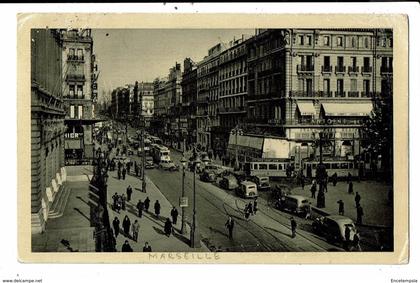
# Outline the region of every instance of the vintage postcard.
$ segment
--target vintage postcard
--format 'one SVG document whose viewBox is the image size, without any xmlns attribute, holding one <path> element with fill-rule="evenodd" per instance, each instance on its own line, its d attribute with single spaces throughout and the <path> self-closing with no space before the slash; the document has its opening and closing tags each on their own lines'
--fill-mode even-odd
<svg viewBox="0 0 420 283">
<path fill-rule="evenodd" d="M 408 198 L 408 19 L 404 15 L 216 14 L 22 14 L 18 16 L 18 197 L 19 259 L 24 262 L 178 263 L 332 263 L 403 264 L 409 260 Z"/>
</svg>

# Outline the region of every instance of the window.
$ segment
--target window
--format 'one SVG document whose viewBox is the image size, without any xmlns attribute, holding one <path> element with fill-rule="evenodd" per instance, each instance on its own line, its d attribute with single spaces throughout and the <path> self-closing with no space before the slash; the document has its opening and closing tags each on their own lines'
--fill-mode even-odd
<svg viewBox="0 0 420 283">
<path fill-rule="evenodd" d="M 75 95 L 75 85 L 69 85 L 69 95 L 70 97 L 74 97 Z"/>
<path fill-rule="evenodd" d="M 75 53 L 75 49 L 74 48 L 70 48 L 69 51 L 69 55 L 70 57 L 74 57 Z"/>
<path fill-rule="evenodd" d="M 324 46 L 329 46 L 330 44 L 330 37 L 328 36 L 324 36 Z"/>
<path fill-rule="evenodd" d="M 277 170 L 277 164 L 269 164 L 269 170 Z"/>
<path fill-rule="evenodd" d="M 70 118 L 75 118 L 75 106 L 74 105 L 70 105 Z"/>
<path fill-rule="evenodd" d="M 357 91 L 357 80 L 355 79 L 351 79 L 350 84 L 350 91 L 355 92 Z"/>
<path fill-rule="evenodd" d="M 259 170 L 267 170 L 267 164 L 259 164 Z"/>
<path fill-rule="evenodd" d="M 340 94 L 342 94 L 344 89 L 343 84 L 343 79 L 337 79 L 337 92 Z"/>
<path fill-rule="evenodd" d="M 307 45 L 311 45 L 312 43 L 312 37 L 309 35 L 307 35 L 306 38 L 306 43 Z"/>
<path fill-rule="evenodd" d="M 382 47 L 386 47 L 386 38 L 383 38 L 382 41 Z"/>
<path fill-rule="evenodd" d="M 325 93 L 329 93 L 330 91 L 330 79 L 324 79 L 323 84 L 323 90 Z"/>
<path fill-rule="evenodd" d="M 357 38 L 353 37 L 351 39 L 351 47 L 354 47 L 352 48 L 356 47 L 356 39 Z"/>
<path fill-rule="evenodd" d="M 77 53 L 78 59 L 83 59 L 83 49 L 77 49 Z"/>
<path fill-rule="evenodd" d="M 337 46 L 342 47 L 343 45 L 343 37 L 339 36 L 341 37 L 337 37 Z"/>
<path fill-rule="evenodd" d="M 329 67 L 330 65 L 330 57 L 328 56 L 324 56 L 324 67 Z"/>
<path fill-rule="evenodd" d="M 364 40 L 364 46 L 365 48 L 369 48 L 369 39 L 367 36 Z"/>
<path fill-rule="evenodd" d="M 366 69 L 370 67 L 370 58 L 368 57 L 364 57 L 363 62 L 364 69 Z"/>
<path fill-rule="evenodd" d="M 310 95 L 312 92 L 312 79 L 306 79 L 306 94 Z"/>
<path fill-rule="evenodd" d="M 299 41 L 300 45 L 304 45 L 304 36 L 302 35 L 299 36 Z"/>
<path fill-rule="evenodd" d="M 78 118 L 81 119 L 83 115 L 83 105 L 78 105 Z"/>
<path fill-rule="evenodd" d="M 351 57 L 351 61 L 353 69 L 354 71 L 356 69 L 357 63 L 357 57 Z"/>
<path fill-rule="evenodd" d="M 363 83 L 363 92 L 364 92 L 366 96 L 368 96 L 370 92 L 370 80 L 364 80 Z"/>
<path fill-rule="evenodd" d="M 78 85 L 77 88 L 77 96 L 78 98 L 82 98 L 83 96 L 83 87 L 82 85 Z"/>
</svg>

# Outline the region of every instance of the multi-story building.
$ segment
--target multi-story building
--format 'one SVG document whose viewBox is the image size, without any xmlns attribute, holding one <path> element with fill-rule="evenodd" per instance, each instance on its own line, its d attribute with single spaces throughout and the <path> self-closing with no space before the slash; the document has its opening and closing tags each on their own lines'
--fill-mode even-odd
<svg viewBox="0 0 420 283">
<path fill-rule="evenodd" d="M 229 48 L 220 54 L 219 67 L 219 94 L 218 113 L 220 124 L 220 128 L 219 135 L 216 136 L 214 149 L 221 156 L 226 154 L 226 150 L 228 146 L 229 136 L 232 129 L 236 127 L 240 128 L 244 124 L 246 116 L 245 99 L 247 91 L 247 58 L 246 39 L 248 38 L 243 35 L 242 38 L 231 41 Z"/>
<path fill-rule="evenodd" d="M 223 51 L 223 45 L 220 43 L 209 49 L 208 54 L 202 61 L 197 64 L 197 142 L 201 147 L 207 151 L 213 148 L 215 143 L 214 135 L 212 140 L 212 128 L 217 131 L 219 124 L 219 118 L 217 114 L 219 92 L 219 81 L 218 83 L 219 76 L 218 69 L 220 53 Z"/>
<path fill-rule="evenodd" d="M 32 29 L 31 32 L 31 225 L 33 234 L 40 233 L 45 230 L 45 225 L 48 218 L 52 204 L 57 195 L 61 190 L 62 185 L 66 178 L 64 163 L 64 136 L 65 130 L 64 121 L 65 113 L 63 105 L 61 84 L 62 82 L 62 43 L 59 31 L 46 29 Z"/>
<path fill-rule="evenodd" d="M 182 109 L 183 116 L 186 116 L 187 122 L 187 132 L 185 137 L 186 146 L 190 147 L 190 145 L 195 143 L 197 139 L 196 126 L 197 100 L 197 71 L 196 64 L 189 58 L 184 59 L 184 70 L 182 76 L 181 86 L 182 88 L 183 110 Z"/>
<path fill-rule="evenodd" d="M 62 60 L 62 66 L 64 77 L 62 85 L 63 91 L 64 104 L 66 112 L 65 122 L 67 129 L 65 136 L 65 149 L 66 165 L 77 164 L 81 162 L 87 162 L 94 157 L 94 145 L 92 135 L 93 124 L 97 121 L 94 114 L 94 105 L 97 99 L 97 86 L 96 82 L 98 74 L 98 70 L 95 61 L 95 56 L 92 54 L 93 50 L 93 40 L 89 29 L 81 30 L 62 30 L 61 35 L 63 43 Z"/>
<path fill-rule="evenodd" d="M 150 82 L 140 82 L 138 85 L 138 98 L 139 104 L 138 106 L 139 108 L 141 103 L 141 114 L 140 111 L 139 112 L 140 108 L 136 110 L 140 115 L 144 117 L 145 125 L 146 127 L 150 127 L 150 122 L 154 114 L 154 97 L 153 92 L 154 88 L 154 84 Z"/>
<path fill-rule="evenodd" d="M 328 133 L 325 142 L 324 154 L 334 156 L 358 155 L 360 151 L 360 130 L 363 119 L 372 111 L 372 97 L 389 97 L 392 93 L 392 30 L 356 29 L 279 29 L 277 30 L 261 30 L 247 43 L 248 59 L 247 130 L 259 134 L 278 136 L 288 141 L 289 155 L 302 158 L 310 154 L 310 145 L 317 139 L 320 132 Z"/>
</svg>

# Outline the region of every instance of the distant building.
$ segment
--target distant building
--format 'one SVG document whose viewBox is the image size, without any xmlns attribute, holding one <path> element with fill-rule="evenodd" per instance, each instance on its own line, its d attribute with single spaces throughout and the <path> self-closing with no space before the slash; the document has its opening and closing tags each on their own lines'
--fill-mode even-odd
<svg viewBox="0 0 420 283">
<path fill-rule="evenodd" d="M 94 106 L 97 100 L 97 82 L 98 70 L 93 53 L 93 41 L 90 28 L 81 30 L 61 30 L 61 36 L 63 43 L 62 57 L 64 78 L 62 85 L 64 102 L 66 112 L 65 123 L 67 127 L 65 138 L 65 149 L 66 165 L 86 163 L 90 163 L 94 155 L 94 146 L 92 132 L 94 123 L 97 122 Z"/>
<path fill-rule="evenodd" d="M 196 143 L 197 137 L 196 114 L 197 116 L 197 69 L 196 64 L 189 58 L 184 59 L 184 70 L 182 74 L 182 79 L 181 83 L 182 91 L 183 107 L 182 112 L 187 121 L 186 134 L 184 135 L 185 141 L 187 146 Z"/>
<path fill-rule="evenodd" d="M 65 115 L 61 85 L 63 73 L 62 64 L 62 40 L 58 30 L 42 29 L 31 29 L 31 36 L 31 197 L 31 230 L 33 234 L 43 232 L 50 213 L 51 206 L 66 179 L 64 156 L 64 136 L 65 130 L 64 119 Z"/>
</svg>

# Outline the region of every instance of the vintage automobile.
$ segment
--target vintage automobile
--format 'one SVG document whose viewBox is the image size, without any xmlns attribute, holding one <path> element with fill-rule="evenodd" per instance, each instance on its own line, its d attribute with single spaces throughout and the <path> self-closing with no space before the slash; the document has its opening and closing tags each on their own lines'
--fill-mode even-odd
<svg viewBox="0 0 420 283">
<path fill-rule="evenodd" d="M 200 180 L 206 182 L 212 182 L 216 181 L 216 176 L 213 172 L 209 171 L 205 171 L 200 174 Z"/>
<path fill-rule="evenodd" d="M 353 220 L 347 217 L 339 215 L 330 215 L 327 216 L 316 218 L 312 224 L 313 231 L 319 235 L 324 236 L 327 240 L 327 241 L 332 243 L 337 242 L 341 242 L 345 241 L 345 233 L 346 227 L 350 227 L 350 240 L 352 240 L 357 231 Z"/>
<path fill-rule="evenodd" d="M 306 197 L 299 195 L 283 195 L 277 203 L 276 208 L 283 211 L 288 211 L 296 214 L 301 215 L 305 214 L 309 205 L 309 201 Z"/>
<path fill-rule="evenodd" d="M 165 160 L 161 160 L 159 164 L 159 168 L 170 171 L 176 171 L 177 169 L 177 167 L 171 160 L 167 159 L 163 159 Z"/>
<path fill-rule="evenodd" d="M 231 175 L 227 175 L 222 178 L 222 180 L 220 180 L 219 185 L 222 188 L 228 190 L 232 190 L 236 189 L 239 185 L 238 181 L 235 176 Z"/>
<path fill-rule="evenodd" d="M 153 162 L 153 157 L 149 156 L 146 156 L 145 163 L 145 168 L 147 169 L 151 169 L 155 168 L 154 161 Z"/>
<path fill-rule="evenodd" d="M 254 198 L 258 197 L 257 185 L 255 183 L 248 181 L 242 181 L 239 186 L 235 189 L 236 194 L 244 198 Z"/>
<path fill-rule="evenodd" d="M 256 183 L 258 190 L 269 190 L 271 186 L 270 187 L 269 177 L 263 176 L 252 176 L 251 179 L 252 182 Z"/>
</svg>

